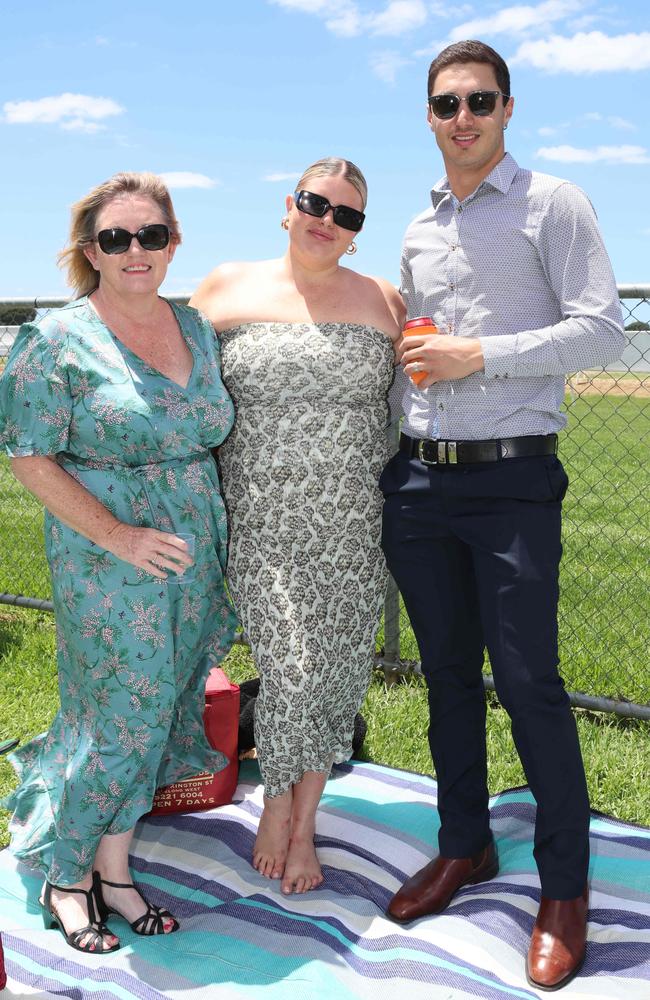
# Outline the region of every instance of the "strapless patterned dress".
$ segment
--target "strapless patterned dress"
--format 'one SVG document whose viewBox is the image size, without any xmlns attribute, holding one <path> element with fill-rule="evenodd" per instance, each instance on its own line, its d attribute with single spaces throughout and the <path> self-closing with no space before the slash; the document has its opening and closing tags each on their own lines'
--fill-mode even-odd
<svg viewBox="0 0 650 1000">
<path fill-rule="evenodd" d="M 386 569 L 380 545 L 382 499 L 376 483 L 387 460 L 387 394 L 394 373 L 392 341 L 380 331 L 364 324 L 257 322 L 230 328 L 221 334 L 223 379 L 236 407 L 235 428 L 219 451 L 230 536 L 227 582 L 250 643 L 262 684 L 256 704 L 255 737 L 266 794 L 277 797 L 310 771 L 328 772 L 332 764 L 350 758 L 354 719 L 368 688 L 386 583 Z"/>
</svg>

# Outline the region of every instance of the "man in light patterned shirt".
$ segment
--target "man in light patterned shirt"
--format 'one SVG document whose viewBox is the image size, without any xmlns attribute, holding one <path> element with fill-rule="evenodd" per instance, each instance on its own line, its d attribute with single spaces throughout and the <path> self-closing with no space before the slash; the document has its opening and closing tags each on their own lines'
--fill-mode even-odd
<svg viewBox="0 0 650 1000">
<path fill-rule="evenodd" d="M 566 373 L 615 361 L 623 347 L 621 312 L 613 274 L 591 206 L 584 194 L 568 182 L 519 168 L 504 146 L 504 132 L 514 111 L 508 69 L 500 55 L 481 42 L 467 41 L 450 45 L 431 63 L 428 120 L 442 154 L 447 174 L 431 191 L 432 205 L 407 228 L 402 256 L 402 290 L 410 317 L 431 316 L 439 333 L 411 336 L 401 344 L 402 371 L 395 381 L 404 417 L 399 451 L 384 471 L 380 484 L 385 496 L 383 539 L 388 565 L 402 593 L 419 646 L 429 693 L 429 740 L 438 784 L 439 856 L 408 880 L 389 905 L 388 915 L 399 922 L 442 911 L 460 886 L 487 881 L 498 872 L 498 856 L 489 825 L 485 727 L 486 713 L 482 669 L 484 647 L 488 649 L 498 697 L 510 715 L 514 740 L 537 804 L 534 853 L 541 881 L 541 902 L 527 958 L 528 982 L 546 989 L 558 989 L 571 980 L 583 963 L 586 945 L 589 802 L 575 723 L 558 669 L 557 617 L 561 503 L 568 481 L 556 454 Z M 424 376 L 417 386 L 409 377 L 417 372 Z"/>
</svg>

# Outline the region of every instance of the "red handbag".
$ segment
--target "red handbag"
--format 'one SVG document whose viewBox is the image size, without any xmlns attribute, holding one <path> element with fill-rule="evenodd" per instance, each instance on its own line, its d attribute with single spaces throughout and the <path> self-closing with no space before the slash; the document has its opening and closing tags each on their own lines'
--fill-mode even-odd
<svg viewBox="0 0 650 1000">
<path fill-rule="evenodd" d="M 206 772 L 157 789 L 150 815 L 197 811 L 231 803 L 238 779 L 238 738 L 240 699 L 239 686 L 231 682 L 221 668 L 213 668 L 208 675 L 205 697 L 204 723 L 207 740 L 213 748 L 221 751 L 230 761 L 223 770 L 216 772 Z"/>
</svg>

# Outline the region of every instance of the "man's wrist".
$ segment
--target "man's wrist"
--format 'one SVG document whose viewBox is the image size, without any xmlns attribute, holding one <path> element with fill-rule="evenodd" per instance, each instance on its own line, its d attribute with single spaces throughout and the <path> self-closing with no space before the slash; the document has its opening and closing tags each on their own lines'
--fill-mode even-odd
<svg viewBox="0 0 650 1000">
<path fill-rule="evenodd" d="M 470 371 L 468 374 L 484 371 L 485 365 L 485 361 L 481 342 L 479 338 L 470 338 L 470 344 L 469 361 L 472 366 Z"/>
</svg>

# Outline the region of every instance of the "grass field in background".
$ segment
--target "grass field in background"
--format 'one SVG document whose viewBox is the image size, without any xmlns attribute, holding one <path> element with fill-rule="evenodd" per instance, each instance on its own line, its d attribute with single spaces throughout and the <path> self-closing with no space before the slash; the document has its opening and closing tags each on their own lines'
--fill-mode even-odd
<svg viewBox="0 0 650 1000">
<path fill-rule="evenodd" d="M 590 397 L 576 399 L 569 407 L 569 430 L 560 436 L 560 455 L 571 480 L 563 511 L 563 537 L 564 555 L 561 568 L 560 629 L 561 669 L 569 690 L 643 704 L 650 703 L 650 671 L 648 665 L 650 570 L 648 559 L 648 497 L 650 493 L 650 466 L 647 459 L 650 436 L 650 398 Z M 417 661 L 418 650 L 404 611 L 401 620 L 401 658 Z"/>
<path fill-rule="evenodd" d="M 16 736 L 23 742 L 47 728 L 58 706 L 54 649 L 55 635 L 52 615 L 0 606 L 0 739 Z M 650 784 L 647 779 L 647 762 L 650 725 L 577 710 L 576 717 L 582 745 L 593 808 L 626 820 L 650 826 Z M 369 726 L 362 757 L 376 762 L 422 773 L 431 773 L 431 766 L 426 735 L 428 717 L 425 686 L 421 678 L 413 677 L 387 688 L 380 674 L 375 674 L 362 711 Z M 492 794 L 526 782 L 512 742 L 508 717 L 493 696 L 489 694 L 488 737 L 490 788 Z M 256 674 L 247 648 L 236 646 L 227 659 L 225 667 L 230 677 L 239 682 Z M 7 758 L 0 758 L 0 798 L 16 783 Z M 0 811 L 0 847 L 6 843 L 7 814 Z"/>
<path fill-rule="evenodd" d="M 650 702 L 650 672 L 647 668 L 650 577 L 647 555 L 650 472 L 647 456 L 650 433 L 650 398 L 589 396 L 577 399 L 569 404 L 570 430 L 560 437 L 560 454 L 569 474 L 571 484 L 564 505 L 564 557 L 561 570 L 560 641 L 563 674 L 570 690 L 643 704 Z M 0 456 L 0 591 L 44 598 L 49 597 L 49 577 L 43 552 L 41 507 L 14 481 L 5 458 Z M 402 659 L 417 660 L 418 650 L 404 613 L 402 620 Z"/>
<path fill-rule="evenodd" d="M 564 549 L 560 625 L 562 669 L 569 689 L 650 704 L 650 672 L 648 666 L 649 593 L 647 499 L 650 494 L 647 447 L 650 430 L 650 399 L 612 397 L 579 397 L 569 406 L 571 432 L 561 435 L 560 453 L 572 482 L 565 503 Z M 46 728 L 57 707 L 53 616 L 0 606 L 0 739 L 15 735 L 24 741 Z M 647 779 L 649 725 L 577 711 L 578 720 L 594 808 L 626 819 L 650 825 L 650 783 Z M 423 772 L 431 768 L 426 741 L 427 709 L 423 682 L 415 677 L 387 688 L 379 675 L 374 678 L 364 709 L 369 726 L 365 752 L 374 761 Z M 0 458 L 0 591 L 48 598 L 49 582 L 43 550 L 41 507 L 13 480 L 5 458 Z M 489 732 L 490 778 L 492 792 L 524 782 L 504 712 L 490 695 Z M 226 667 L 235 681 L 255 674 L 248 652 L 237 646 Z M 402 641 L 402 658 L 417 660 L 417 647 L 404 617 Z M 8 790 L 13 779 L 7 761 L 0 758 L 0 795 Z M 6 830 L 0 821 L 0 842 Z"/>
</svg>

